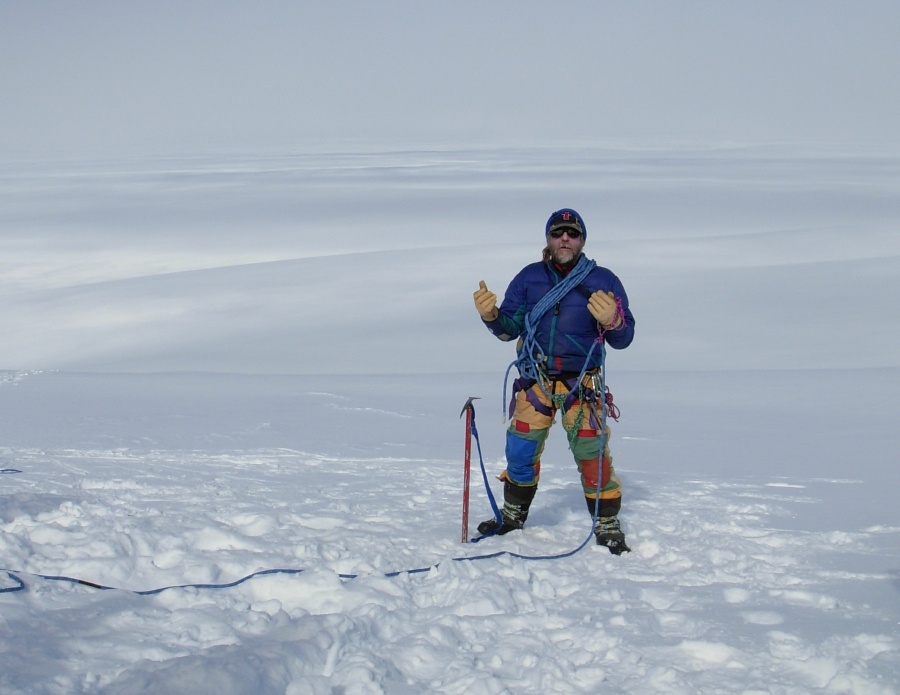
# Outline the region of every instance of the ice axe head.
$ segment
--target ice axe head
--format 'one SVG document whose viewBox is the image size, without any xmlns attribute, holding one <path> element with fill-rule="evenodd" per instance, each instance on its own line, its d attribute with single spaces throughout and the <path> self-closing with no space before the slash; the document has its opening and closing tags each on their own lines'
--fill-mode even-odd
<svg viewBox="0 0 900 695">
<path fill-rule="evenodd" d="M 460 417 L 461 419 L 465 415 L 466 411 L 473 407 L 472 402 L 475 400 L 480 399 L 480 397 L 469 397 L 461 412 Z"/>
</svg>

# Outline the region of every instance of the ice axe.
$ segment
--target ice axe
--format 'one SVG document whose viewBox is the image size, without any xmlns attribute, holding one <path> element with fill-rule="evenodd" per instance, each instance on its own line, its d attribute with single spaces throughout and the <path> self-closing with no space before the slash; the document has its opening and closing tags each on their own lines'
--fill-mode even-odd
<svg viewBox="0 0 900 695">
<path fill-rule="evenodd" d="M 465 444 L 462 519 L 462 528 L 461 539 L 463 543 L 468 543 L 468 525 L 469 503 L 470 474 L 471 462 L 471 447 L 472 427 L 474 416 L 474 410 L 473 401 L 479 399 L 479 397 L 469 397 L 460 414 L 461 419 L 464 415 L 466 420 Z"/>
</svg>

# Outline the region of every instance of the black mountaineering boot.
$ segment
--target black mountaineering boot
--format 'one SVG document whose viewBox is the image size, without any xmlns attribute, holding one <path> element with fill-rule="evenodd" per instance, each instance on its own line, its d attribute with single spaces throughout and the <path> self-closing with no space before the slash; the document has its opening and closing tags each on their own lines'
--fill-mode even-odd
<svg viewBox="0 0 900 695">
<path fill-rule="evenodd" d="M 630 550 L 625 541 L 625 536 L 621 529 L 617 516 L 621 506 L 621 498 L 599 499 L 599 506 L 597 499 L 585 496 L 588 511 L 593 516 L 596 512 L 597 516 L 594 528 L 594 532 L 597 544 L 608 548 L 612 554 L 619 555 Z"/>
<path fill-rule="evenodd" d="M 631 552 L 625 541 L 625 536 L 622 531 L 617 517 L 613 516 L 611 517 L 598 517 L 595 523 L 594 532 L 597 544 L 603 546 L 607 547 L 610 552 L 615 555 L 620 555 L 625 552 Z"/>
<path fill-rule="evenodd" d="M 501 513 L 502 523 L 498 523 L 497 518 L 492 518 L 479 524 L 477 528 L 480 535 L 487 535 L 492 534 L 503 535 L 511 531 L 523 528 L 528 515 L 529 508 L 537 490 L 537 486 L 519 486 L 506 479 L 504 487 L 504 503 Z"/>
</svg>

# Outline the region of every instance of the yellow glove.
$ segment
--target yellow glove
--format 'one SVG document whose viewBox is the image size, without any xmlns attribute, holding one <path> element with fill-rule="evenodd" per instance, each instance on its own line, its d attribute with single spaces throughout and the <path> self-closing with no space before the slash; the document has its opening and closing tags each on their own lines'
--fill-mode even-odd
<svg viewBox="0 0 900 695">
<path fill-rule="evenodd" d="M 607 330 L 618 328 L 621 323 L 621 316 L 617 316 L 617 304 L 616 299 L 612 292 L 597 291 L 590 296 L 587 308 L 594 318 Z"/>
<path fill-rule="evenodd" d="M 479 284 L 479 288 L 473 295 L 476 308 L 484 321 L 493 321 L 498 317 L 499 312 L 496 306 L 496 302 L 497 298 L 495 294 L 487 289 L 485 281 L 481 280 Z"/>
</svg>

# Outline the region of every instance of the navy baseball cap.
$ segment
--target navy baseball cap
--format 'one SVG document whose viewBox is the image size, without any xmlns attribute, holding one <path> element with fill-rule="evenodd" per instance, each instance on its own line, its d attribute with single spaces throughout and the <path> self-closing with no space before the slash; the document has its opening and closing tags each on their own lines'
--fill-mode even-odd
<svg viewBox="0 0 900 695">
<path fill-rule="evenodd" d="M 568 208 L 564 208 L 551 214 L 546 224 L 545 236 L 549 235 L 551 231 L 558 229 L 574 229 L 580 232 L 586 241 L 586 227 L 582 218 L 575 210 Z"/>
</svg>

